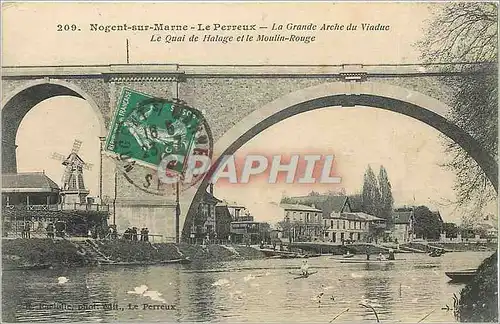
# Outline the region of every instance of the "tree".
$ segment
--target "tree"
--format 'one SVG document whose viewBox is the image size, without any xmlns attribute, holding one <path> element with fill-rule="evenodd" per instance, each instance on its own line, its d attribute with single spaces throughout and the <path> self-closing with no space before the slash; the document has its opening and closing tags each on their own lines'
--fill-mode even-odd
<svg viewBox="0 0 500 324">
<path fill-rule="evenodd" d="M 446 237 L 449 238 L 456 238 L 459 232 L 459 230 L 458 226 L 454 223 L 443 223 L 443 230 L 446 234 Z"/>
<path fill-rule="evenodd" d="M 497 156 L 498 123 L 497 60 L 498 18 L 496 3 L 460 2 L 455 2 L 439 6 L 440 10 L 436 12 L 423 40 L 417 44 L 422 50 L 422 57 L 427 62 L 459 63 L 454 66 L 463 72 L 459 78 L 443 78 L 443 82 L 450 86 L 453 92 L 450 97 L 452 110 L 449 117 L 455 124 L 468 133 L 493 157 Z M 484 173 L 473 159 L 455 143 L 447 140 L 446 151 L 451 155 L 451 161 L 445 165 L 456 172 L 456 181 L 457 203 L 462 206 L 470 204 L 474 205 L 476 215 L 481 216 L 485 203 L 496 199 L 496 194 Z M 442 70 L 451 69 L 445 65 L 442 65 Z M 474 63 L 476 64 L 463 64 L 463 62 Z"/>
<path fill-rule="evenodd" d="M 292 240 L 292 224 L 289 219 L 290 218 L 287 218 L 283 220 L 278 222 L 277 224 L 279 228 L 283 231 L 283 237 L 287 237 L 289 242 L 293 241 Z"/>
<path fill-rule="evenodd" d="M 414 225 L 413 229 L 417 237 L 421 237 L 425 239 L 438 239 L 440 236 L 440 231 L 442 227 L 442 223 L 440 219 L 436 214 L 429 210 L 429 208 L 425 206 L 419 206 L 414 209 Z"/>
<path fill-rule="evenodd" d="M 371 215 L 378 216 L 380 209 L 380 193 L 375 175 L 371 167 L 369 165 L 365 172 L 364 177 L 364 181 L 362 191 L 362 202 L 363 211 Z"/>
<path fill-rule="evenodd" d="M 387 172 L 385 168 L 381 166 L 379 171 L 379 175 L 378 179 L 380 191 L 380 212 L 379 217 L 384 218 L 388 227 L 392 224 L 393 206 L 394 202 L 391 185 L 389 181 Z"/>
</svg>

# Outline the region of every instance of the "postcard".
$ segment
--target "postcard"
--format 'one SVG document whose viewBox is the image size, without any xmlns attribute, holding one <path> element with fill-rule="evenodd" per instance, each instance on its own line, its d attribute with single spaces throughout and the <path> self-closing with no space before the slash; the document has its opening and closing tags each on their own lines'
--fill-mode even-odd
<svg viewBox="0 0 500 324">
<path fill-rule="evenodd" d="M 182 322 L 323 323 L 346 322 L 498 322 L 498 56 L 498 5 L 494 2 L 17 2 L 2 3 L 2 322 Z"/>
</svg>

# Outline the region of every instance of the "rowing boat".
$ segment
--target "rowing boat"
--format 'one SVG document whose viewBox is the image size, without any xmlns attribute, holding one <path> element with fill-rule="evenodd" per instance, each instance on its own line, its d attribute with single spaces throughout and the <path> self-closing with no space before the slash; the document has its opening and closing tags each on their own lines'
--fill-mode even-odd
<svg viewBox="0 0 500 324">
<path fill-rule="evenodd" d="M 292 278 L 295 279 L 303 279 L 307 278 L 312 275 L 318 272 L 316 271 L 312 271 L 314 272 L 309 272 L 308 275 L 304 275 L 301 273 L 294 273 L 290 272 L 290 274 L 296 275 L 297 277 Z"/>
<path fill-rule="evenodd" d="M 469 270 L 455 271 L 445 272 L 445 273 L 451 280 L 451 281 L 459 283 L 466 283 L 472 280 L 476 274 L 477 273 L 477 269 L 467 269 Z"/>
<path fill-rule="evenodd" d="M 364 264 L 390 264 L 399 261 L 403 261 L 406 259 L 399 259 L 397 260 L 340 260 L 340 263 L 348 263 L 359 264 L 357 263 Z"/>
</svg>

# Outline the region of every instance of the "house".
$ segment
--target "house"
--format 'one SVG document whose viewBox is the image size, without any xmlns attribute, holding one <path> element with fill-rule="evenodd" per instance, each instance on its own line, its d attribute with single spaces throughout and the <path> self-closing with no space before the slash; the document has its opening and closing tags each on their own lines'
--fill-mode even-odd
<svg viewBox="0 0 500 324">
<path fill-rule="evenodd" d="M 222 201 L 214 197 L 212 193 L 205 191 L 202 201 L 199 203 L 191 229 L 191 234 L 190 236 L 192 243 L 202 243 L 204 239 L 213 240 L 217 238 L 216 231 L 216 205 Z"/>
<path fill-rule="evenodd" d="M 215 208 L 216 221 L 216 231 L 217 237 L 220 242 L 227 242 L 229 239 L 231 228 L 232 217 L 226 205 L 222 203 L 218 203 Z"/>
<path fill-rule="evenodd" d="M 357 241 L 367 242 L 374 238 L 376 230 L 385 228 L 385 220 L 362 212 L 347 212 L 337 213 L 333 211 L 329 218 L 323 218 L 325 230 L 325 240 L 335 243 L 342 243 L 346 241 L 354 242 Z"/>
<path fill-rule="evenodd" d="M 322 195 L 318 194 L 298 197 L 288 197 L 283 199 L 281 205 L 287 207 L 292 216 L 294 210 L 299 217 L 298 220 L 303 223 L 299 230 L 299 235 L 292 229 L 292 238 L 307 239 L 319 239 L 325 241 L 337 243 L 341 243 L 345 241 L 367 241 L 376 237 L 381 230 L 385 229 L 385 220 L 365 213 L 353 211 L 349 197 L 344 195 Z M 301 215 L 306 215 L 307 212 L 314 214 L 316 218 L 311 220 L 300 218 Z M 293 210 L 291 206 L 298 206 L 301 208 Z"/>
<path fill-rule="evenodd" d="M 270 233 L 269 224 L 260 222 L 252 221 L 236 221 L 231 223 L 231 243 L 242 244 L 258 244 L 262 241 L 268 242 Z"/>
<path fill-rule="evenodd" d="M 232 201 L 223 200 L 219 205 L 220 206 L 226 206 L 231 216 L 233 221 L 253 221 L 253 217 L 252 219 L 248 219 L 249 213 L 245 206 L 236 202 Z"/>
<path fill-rule="evenodd" d="M 302 205 L 297 203 L 298 204 L 280 204 L 280 207 L 284 209 L 284 220 L 287 228 L 284 228 L 285 236 L 293 241 L 313 241 L 322 238 L 322 230 L 321 226 L 322 222 L 322 210 L 318 209 L 313 206 Z"/>
<path fill-rule="evenodd" d="M 82 191 L 61 190 L 58 185 L 43 172 L 24 172 L 26 173 L 2 174 L 2 213 L 3 235 L 11 237 L 21 236 L 22 229 L 29 227 L 30 237 L 47 237 L 46 229 L 49 223 L 56 224 L 63 224 L 66 234 L 72 236 L 87 236 L 89 230 L 101 235 L 107 234 L 108 230 L 109 205 L 93 203 L 91 197 L 81 196 Z M 65 202 L 63 197 L 72 197 L 73 194 L 78 195 L 78 200 L 74 200 L 70 203 Z"/>
<path fill-rule="evenodd" d="M 349 212 L 353 211 L 351 207 L 350 202 L 348 197 L 344 195 L 309 195 L 307 196 L 287 197 L 282 200 L 282 203 L 296 203 L 309 206 L 314 206 L 322 211 L 323 218 L 329 218 L 332 212 L 339 214 L 343 212 Z"/>
<path fill-rule="evenodd" d="M 393 211 L 392 219 L 393 227 L 391 237 L 398 242 L 403 243 L 411 241 L 412 237 L 413 230 L 414 214 L 412 207 L 405 207 L 403 208 L 398 208 Z"/>
<path fill-rule="evenodd" d="M 26 172 L 28 173 L 2 174 L 2 206 L 14 205 L 35 206 L 46 206 L 59 204 L 61 199 L 60 194 L 61 191 L 58 185 L 43 172 Z"/>
</svg>

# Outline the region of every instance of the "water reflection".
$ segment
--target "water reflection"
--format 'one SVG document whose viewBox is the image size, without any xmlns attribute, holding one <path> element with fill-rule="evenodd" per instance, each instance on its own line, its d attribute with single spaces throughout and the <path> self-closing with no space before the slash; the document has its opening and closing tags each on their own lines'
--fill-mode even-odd
<svg viewBox="0 0 500 324">
<path fill-rule="evenodd" d="M 140 267 L 109 267 L 55 270 L 25 271 L 7 271 L 3 273 L 2 284 L 3 288 L 2 309 L 4 322 L 63 321 L 143 321 L 154 322 L 164 321 L 271 322 L 312 322 L 327 323 L 338 314 L 342 315 L 335 321 L 372 321 L 376 318 L 371 310 L 360 306 L 361 301 L 367 303 L 375 308 L 382 321 L 396 321 L 417 322 L 429 313 L 425 321 L 444 322 L 455 321 L 451 312 L 442 311 L 441 307 L 452 304 L 453 293 L 457 293 L 464 286 L 449 284 L 444 272 L 453 269 L 471 268 L 477 265 L 491 253 L 449 253 L 435 261 L 424 255 L 407 255 L 408 261 L 391 264 L 343 264 L 327 256 L 310 259 L 310 267 L 319 272 L 306 279 L 294 279 L 292 272 L 300 268 L 300 260 L 266 260 L 236 261 L 213 265 L 176 265 Z M 72 309 L 61 307 L 55 309 L 27 307 L 26 305 L 73 305 Z M 175 305 L 167 310 L 149 310 L 148 305 Z M 135 289 L 146 285 L 150 294 L 134 293 Z M 120 309 L 104 309 L 103 304 L 118 304 Z M 69 281 L 64 284 L 57 284 L 60 276 L 68 277 Z M 83 308 L 85 304 L 102 306 Z M 137 309 L 131 309 L 128 305 L 137 305 Z"/>
<path fill-rule="evenodd" d="M 392 313 L 393 299 L 392 300 L 393 292 L 391 288 L 391 282 L 395 279 L 385 276 L 383 274 L 375 277 L 368 275 L 360 280 L 365 292 L 363 300 L 361 302 L 372 307 L 377 313 L 380 320 L 391 318 Z M 373 320 L 375 315 L 372 310 L 368 308 L 364 308 L 365 312 L 363 318 L 369 320 Z M 367 272 L 373 270 L 373 265 L 367 264 L 365 268 Z M 385 267 L 389 265 L 384 265 L 384 269 Z"/>
</svg>

